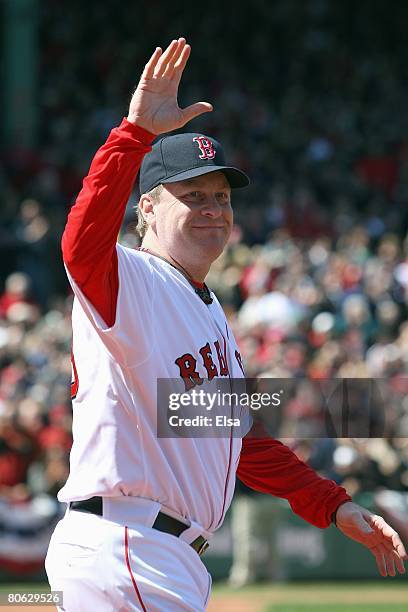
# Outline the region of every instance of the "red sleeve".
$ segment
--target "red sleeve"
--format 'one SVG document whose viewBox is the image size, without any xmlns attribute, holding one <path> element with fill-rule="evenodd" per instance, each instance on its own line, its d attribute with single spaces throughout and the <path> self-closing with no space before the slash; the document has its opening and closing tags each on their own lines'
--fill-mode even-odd
<svg viewBox="0 0 408 612">
<path fill-rule="evenodd" d="M 96 153 L 77 199 L 70 212 L 62 239 L 62 249 L 64 262 L 73 278 L 108 326 L 112 326 L 115 320 L 118 291 L 119 286 L 116 247 L 116 243 L 132 188 L 144 155 L 151 150 L 150 144 L 155 136 L 123 119 L 120 126 L 112 130 L 106 142 Z"/>
<path fill-rule="evenodd" d="M 328 527 L 331 523 L 331 517 L 340 504 L 351 499 L 343 487 L 338 486 L 334 481 L 320 477 L 314 470 L 298 459 L 290 449 L 278 441 L 270 439 L 244 438 L 237 474 L 238 478 L 245 484 L 259 492 L 268 493 L 288 500 L 293 511 L 305 520 L 314 525 L 321 528 Z"/>
</svg>

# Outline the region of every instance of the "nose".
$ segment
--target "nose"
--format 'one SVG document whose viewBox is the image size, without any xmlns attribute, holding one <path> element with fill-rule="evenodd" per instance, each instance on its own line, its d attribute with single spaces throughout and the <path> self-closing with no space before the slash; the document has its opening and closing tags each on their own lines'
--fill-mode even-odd
<svg viewBox="0 0 408 612">
<path fill-rule="evenodd" d="M 201 215 L 211 218 L 219 218 L 222 214 L 222 210 L 220 204 L 215 196 L 208 196 L 205 201 L 201 208 Z"/>
</svg>

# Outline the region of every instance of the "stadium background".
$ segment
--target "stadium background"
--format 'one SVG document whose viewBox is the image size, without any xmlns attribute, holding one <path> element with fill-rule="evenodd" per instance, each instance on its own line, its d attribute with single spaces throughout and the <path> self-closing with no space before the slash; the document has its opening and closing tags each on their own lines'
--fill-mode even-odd
<svg viewBox="0 0 408 612">
<path fill-rule="evenodd" d="M 282 377 L 362 377 L 388 379 L 393 417 L 382 439 L 360 440 L 295 439 L 285 428 L 280 433 L 301 457 L 387 516 L 407 541 L 408 443 L 407 363 L 408 359 L 408 209 L 407 26 L 408 6 L 405 2 L 313 0 L 257 0 L 239 5 L 208 1 L 205 5 L 163 1 L 133 2 L 61 0 L 2 0 L 1 123 L 0 192 L 0 561 L 5 581 L 41 579 L 40 567 L 52 524 L 61 511 L 54 497 L 67 475 L 70 438 L 70 312 L 72 300 L 61 262 L 59 242 L 67 214 L 96 149 L 123 116 L 142 67 L 152 48 L 184 34 L 194 49 L 181 88 L 181 105 L 202 99 L 214 103 L 214 112 L 192 122 L 191 129 L 211 134 L 224 143 L 232 163 L 242 167 L 252 178 L 252 187 L 235 195 L 236 225 L 227 253 L 214 266 L 208 283 L 220 297 L 234 327 L 249 376 Z M 232 578 L 236 586 L 257 579 L 371 578 L 375 575 L 374 562 L 352 545 L 343 545 L 333 528 L 322 534 L 290 516 L 285 505 L 258 496 L 239 486 L 230 517 L 207 559 L 217 577 L 228 578 L 233 542 L 239 541 L 237 568 Z M 289 422 L 313 422 L 313 411 L 305 394 L 284 406 Z M 135 186 L 119 240 L 137 246 L 134 206 L 139 195 Z"/>
</svg>

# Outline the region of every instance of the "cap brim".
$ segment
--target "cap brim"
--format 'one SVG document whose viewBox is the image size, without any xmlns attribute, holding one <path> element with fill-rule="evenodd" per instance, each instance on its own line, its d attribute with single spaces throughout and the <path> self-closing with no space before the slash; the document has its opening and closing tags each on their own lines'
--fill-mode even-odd
<svg viewBox="0 0 408 612">
<path fill-rule="evenodd" d="M 224 173 L 229 183 L 231 188 L 242 188 L 247 186 L 251 183 L 249 177 L 243 172 L 235 167 L 225 166 L 201 166 L 199 167 L 190 169 L 179 173 L 161 181 L 162 184 L 177 182 L 204 175 L 212 172 L 219 171 Z"/>
</svg>

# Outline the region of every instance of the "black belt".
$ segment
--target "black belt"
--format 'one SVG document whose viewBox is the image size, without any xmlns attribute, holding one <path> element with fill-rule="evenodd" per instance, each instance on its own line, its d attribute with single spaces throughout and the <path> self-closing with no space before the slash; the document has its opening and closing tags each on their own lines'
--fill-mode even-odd
<svg viewBox="0 0 408 612">
<path fill-rule="evenodd" d="M 153 525 L 152 528 L 169 534 L 178 537 L 189 527 L 180 521 L 161 512 L 159 512 Z M 93 497 L 86 500 L 69 502 L 70 509 L 78 511 L 91 513 L 99 516 L 103 516 L 103 508 L 102 497 Z M 194 541 L 190 543 L 190 546 L 201 556 L 209 546 L 208 542 L 204 537 L 200 535 Z"/>
</svg>

